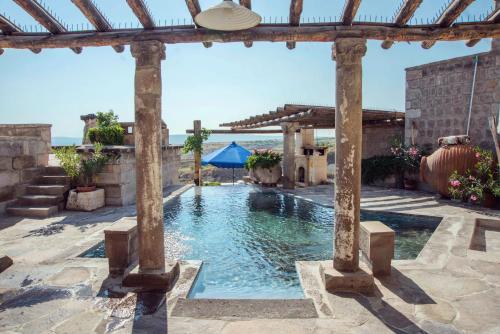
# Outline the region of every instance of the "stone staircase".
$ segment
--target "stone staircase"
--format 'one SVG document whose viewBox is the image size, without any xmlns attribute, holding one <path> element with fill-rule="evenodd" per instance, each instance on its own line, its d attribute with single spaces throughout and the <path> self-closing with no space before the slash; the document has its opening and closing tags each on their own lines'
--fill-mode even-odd
<svg viewBox="0 0 500 334">
<path fill-rule="evenodd" d="M 53 215 L 64 208 L 65 192 L 69 189 L 70 183 L 70 178 L 64 174 L 64 170 L 60 167 L 45 167 L 41 176 L 38 177 L 34 185 L 27 185 L 25 194 L 18 197 L 14 204 L 13 204 L 6 209 L 7 214 L 13 216 L 17 216 L 35 218 L 45 218 Z"/>
</svg>

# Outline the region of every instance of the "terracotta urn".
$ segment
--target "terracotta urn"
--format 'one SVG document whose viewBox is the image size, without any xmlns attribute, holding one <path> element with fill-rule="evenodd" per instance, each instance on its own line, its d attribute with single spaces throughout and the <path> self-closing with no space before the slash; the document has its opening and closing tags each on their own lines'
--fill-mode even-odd
<svg viewBox="0 0 500 334">
<path fill-rule="evenodd" d="M 270 168 L 265 168 L 257 167 L 250 170 L 250 176 L 254 181 L 259 183 L 263 185 L 272 186 L 277 184 L 282 174 L 282 167 L 278 164 Z"/>
<path fill-rule="evenodd" d="M 449 177 L 455 170 L 459 173 L 464 174 L 467 169 L 472 169 L 476 163 L 475 152 L 471 145 L 455 144 L 457 145 L 447 145 L 443 146 L 438 149 L 428 157 L 422 157 L 420 168 L 420 177 L 422 181 L 427 183 L 442 196 L 449 197 L 448 186 L 449 188 Z"/>
</svg>

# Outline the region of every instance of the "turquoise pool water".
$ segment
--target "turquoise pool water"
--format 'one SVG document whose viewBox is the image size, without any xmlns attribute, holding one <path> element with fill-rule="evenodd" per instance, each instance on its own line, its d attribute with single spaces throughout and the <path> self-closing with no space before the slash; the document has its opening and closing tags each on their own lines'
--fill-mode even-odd
<svg viewBox="0 0 500 334">
<path fill-rule="evenodd" d="M 167 256 L 185 259 L 203 260 L 203 266 L 188 298 L 242 298 L 246 299 L 259 298 L 304 298 L 295 267 L 295 261 L 304 260 L 323 260 L 332 258 L 333 246 L 333 209 L 272 191 L 263 192 L 251 186 L 236 185 L 232 186 L 193 188 L 166 203 L 164 207 L 166 243 L 170 243 Z M 362 220 L 380 220 L 396 231 L 395 259 L 408 259 L 415 258 L 423 247 L 439 223 L 440 219 L 431 217 L 427 218 L 389 214 L 378 214 L 362 212 Z M 95 248 L 94 253 L 103 251 Z"/>
</svg>

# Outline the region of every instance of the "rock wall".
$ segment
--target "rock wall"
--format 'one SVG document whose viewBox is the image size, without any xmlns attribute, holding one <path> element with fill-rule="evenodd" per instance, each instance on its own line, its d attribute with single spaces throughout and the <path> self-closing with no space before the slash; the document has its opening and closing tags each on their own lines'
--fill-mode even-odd
<svg viewBox="0 0 500 334">
<path fill-rule="evenodd" d="M 411 143 L 412 127 L 417 144 L 433 149 L 437 149 L 437 138 L 444 136 L 466 134 L 469 105 L 471 94 L 474 68 L 473 61 L 474 57 L 478 55 L 478 63 L 469 136 L 470 134 L 472 143 L 490 149 L 494 149 L 493 139 L 488 126 L 488 116 L 494 116 L 498 117 L 500 100 L 500 48 L 494 48 L 491 52 L 446 60 L 414 67 L 406 69 L 406 106 L 405 139 L 406 143 Z"/>
<path fill-rule="evenodd" d="M 51 151 L 51 125 L 45 124 L 13 124 L 15 125 L 0 124 L 0 214 L 3 214 L 6 206 L 8 202 L 25 193 L 25 187 L 37 178 L 48 163 L 49 155 Z"/>
<path fill-rule="evenodd" d="M 391 154 L 390 149 L 391 141 L 396 137 L 403 138 L 404 132 L 404 127 L 401 123 L 401 125 L 381 126 L 367 126 L 363 127 L 362 142 L 362 159 L 366 159 L 375 156 L 386 156 Z"/>
</svg>

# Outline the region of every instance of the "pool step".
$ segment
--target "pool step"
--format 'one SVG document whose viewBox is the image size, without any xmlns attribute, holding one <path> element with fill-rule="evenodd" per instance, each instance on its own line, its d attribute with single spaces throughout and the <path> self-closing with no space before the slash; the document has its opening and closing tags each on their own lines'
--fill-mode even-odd
<svg viewBox="0 0 500 334">
<path fill-rule="evenodd" d="M 33 218 L 45 218 L 49 217 L 58 212 L 58 205 L 48 205 L 46 206 L 39 206 L 35 207 L 31 206 L 29 207 L 22 206 L 8 207 L 6 210 L 7 214 L 14 216 L 19 216 Z"/>
<path fill-rule="evenodd" d="M 226 317 L 249 318 L 282 319 L 317 318 L 318 315 L 312 299 L 271 299 L 267 300 L 251 299 L 188 299 L 180 298 L 177 302 L 172 312 L 172 316 L 200 318 L 215 318 Z"/>
</svg>

